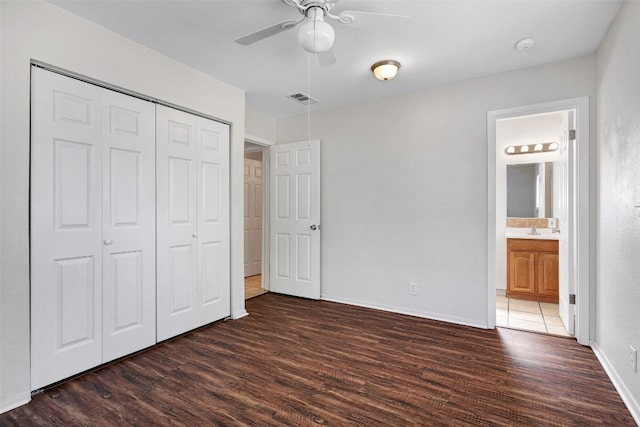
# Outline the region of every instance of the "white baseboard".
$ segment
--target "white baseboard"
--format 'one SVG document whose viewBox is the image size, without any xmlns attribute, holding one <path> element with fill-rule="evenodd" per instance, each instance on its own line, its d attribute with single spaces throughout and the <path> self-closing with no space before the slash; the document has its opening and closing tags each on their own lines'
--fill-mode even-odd
<svg viewBox="0 0 640 427">
<path fill-rule="evenodd" d="M 630 412 L 636 423 L 640 426 L 640 403 L 637 399 L 637 397 L 632 394 L 616 370 L 607 357 L 602 348 L 600 348 L 597 342 L 592 342 L 591 347 L 602 366 Z"/>
<path fill-rule="evenodd" d="M 249 315 L 249 313 L 245 310 L 243 310 L 232 314 L 231 317 L 231 319 L 236 320 L 240 319 Z"/>
<path fill-rule="evenodd" d="M 2 402 L 2 406 L 0 406 L 0 414 L 4 413 L 26 404 L 30 402 L 31 398 L 29 392 L 29 394 L 26 398 L 22 395 L 18 397 L 17 398 L 7 402 Z"/>
<path fill-rule="evenodd" d="M 439 314 L 404 308 L 384 305 L 376 304 L 370 302 L 352 299 L 344 298 L 323 294 L 320 299 L 327 301 L 334 302 L 379 310 L 417 317 L 433 320 L 440 321 L 479 328 L 487 329 L 487 325 L 484 323 L 473 319 L 461 318 L 450 316 L 443 316 Z"/>
</svg>

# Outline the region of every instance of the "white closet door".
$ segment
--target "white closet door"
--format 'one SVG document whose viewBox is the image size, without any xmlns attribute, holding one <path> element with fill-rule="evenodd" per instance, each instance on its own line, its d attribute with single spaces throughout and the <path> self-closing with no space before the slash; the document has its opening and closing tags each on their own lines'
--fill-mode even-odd
<svg viewBox="0 0 640 427">
<path fill-rule="evenodd" d="M 31 341 L 32 389 L 39 388 L 100 364 L 102 356 L 101 302 L 102 212 L 101 208 L 102 162 L 101 142 L 102 137 L 101 88 L 36 68 L 32 68 L 32 153 L 31 176 Z"/>
<path fill-rule="evenodd" d="M 157 146 L 157 279 L 157 337 L 159 342 L 197 327 L 197 299 L 195 294 L 197 275 L 197 191 L 196 173 L 197 169 L 197 118 L 192 115 L 162 106 L 157 106 L 157 130 L 156 134 Z"/>
<path fill-rule="evenodd" d="M 155 107 L 152 103 L 105 89 L 103 98 L 103 208 L 103 363 L 155 344 L 156 340 L 155 309 L 156 305 L 155 280 Z"/>
<path fill-rule="evenodd" d="M 161 341 L 230 315 L 229 171 L 229 126 L 166 107 L 158 106 L 157 111 L 157 268 L 157 338 Z"/>
<path fill-rule="evenodd" d="M 198 117 L 198 159 L 197 163 L 198 175 L 198 213 L 197 217 L 198 271 L 197 287 L 198 321 L 199 326 L 230 316 L 230 270 L 229 185 L 229 125 Z"/>
</svg>

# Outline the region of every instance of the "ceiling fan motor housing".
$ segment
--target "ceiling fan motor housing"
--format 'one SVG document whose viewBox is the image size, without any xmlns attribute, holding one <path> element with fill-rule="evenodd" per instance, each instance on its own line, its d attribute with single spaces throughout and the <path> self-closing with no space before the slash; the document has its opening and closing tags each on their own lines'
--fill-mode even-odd
<svg viewBox="0 0 640 427">
<path fill-rule="evenodd" d="M 331 12 L 337 0 L 281 0 L 287 4 L 291 4 L 296 5 L 301 13 L 308 17 L 308 13 L 311 9 L 315 8 L 319 8 L 323 10 L 325 14 Z"/>
</svg>

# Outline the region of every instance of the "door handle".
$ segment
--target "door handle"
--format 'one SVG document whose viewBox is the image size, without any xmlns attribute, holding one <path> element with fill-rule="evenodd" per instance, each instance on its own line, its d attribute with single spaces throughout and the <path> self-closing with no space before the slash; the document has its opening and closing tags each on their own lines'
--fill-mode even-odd
<svg viewBox="0 0 640 427">
<path fill-rule="evenodd" d="M 112 244 L 114 242 L 111 240 L 104 240 L 104 245 L 108 246 Z"/>
<path fill-rule="evenodd" d="M 314 231 L 318 229 L 320 227 L 314 224 L 310 226 L 310 229 Z"/>
</svg>

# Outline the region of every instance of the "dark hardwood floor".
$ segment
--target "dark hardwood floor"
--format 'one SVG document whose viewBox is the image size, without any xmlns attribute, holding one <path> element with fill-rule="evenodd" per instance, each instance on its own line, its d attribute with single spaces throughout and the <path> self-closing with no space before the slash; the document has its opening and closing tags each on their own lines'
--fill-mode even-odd
<svg viewBox="0 0 640 427">
<path fill-rule="evenodd" d="M 632 426 L 636 425 L 592 351 L 570 339 L 505 329 L 489 331 L 327 302 L 311 301 L 267 293 L 246 302 L 250 316 L 237 321 L 219 322 L 36 395 L 32 402 L 0 416 L 1 426 L 54 426 L 254 425 L 413 426 Z"/>
</svg>

